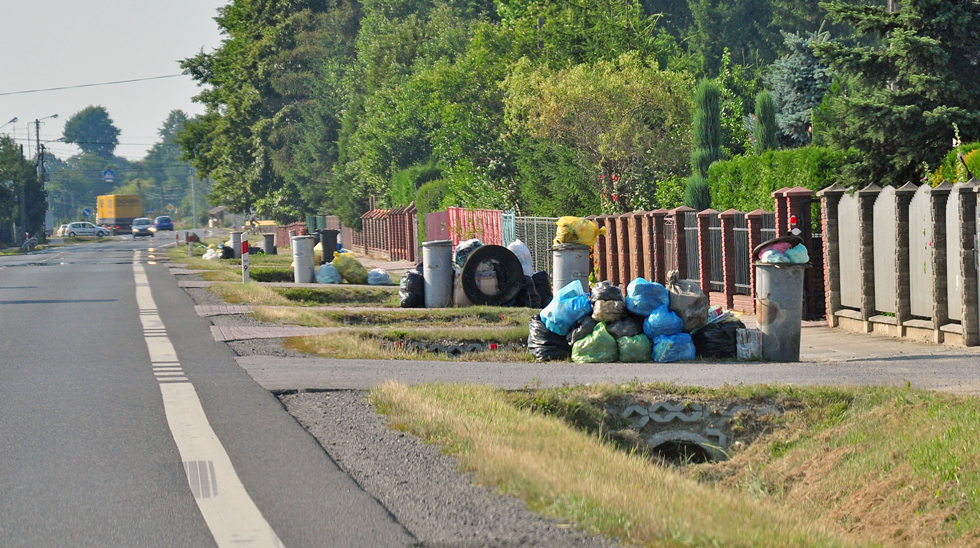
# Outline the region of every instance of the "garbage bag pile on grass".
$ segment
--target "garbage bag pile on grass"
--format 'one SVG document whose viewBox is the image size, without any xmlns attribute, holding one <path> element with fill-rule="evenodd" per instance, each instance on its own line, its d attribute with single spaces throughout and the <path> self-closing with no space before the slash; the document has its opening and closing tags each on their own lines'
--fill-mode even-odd
<svg viewBox="0 0 980 548">
<path fill-rule="evenodd" d="M 588 295 L 580 281 L 574 281 L 565 286 L 540 314 L 531 320 L 528 348 L 539 362 L 570 358 L 577 363 L 640 362 L 671 362 L 691 360 L 697 357 L 734 359 L 737 355 L 737 332 L 745 327 L 733 313 L 720 307 L 708 307 L 708 300 L 696 282 L 677 279 L 676 273 L 670 273 L 670 288 L 641 278 L 631 281 L 624 296 L 619 287 L 599 281 Z"/>
<path fill-rule="evenodd" d="M 331 263 L 348 283 L 364 285 L 368 283 L 368 273 L 365 267 L 355 258 L 351 254 L 334 252 L 334 259 Z"/>
</svg>

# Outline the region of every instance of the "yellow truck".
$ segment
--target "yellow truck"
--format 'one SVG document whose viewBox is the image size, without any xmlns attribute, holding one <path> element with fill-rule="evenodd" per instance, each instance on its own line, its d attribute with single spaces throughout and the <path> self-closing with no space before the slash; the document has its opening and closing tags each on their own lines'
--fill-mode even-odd
<svg viewBox="0 0 980 548">
<path fill-rule="evenodd" d="M 96 224 L 107 228 L 115 234 L 121 233 L 128 233 L 131 229 L 131 224 L 134 219 L 142 216 L 142 210 L 141 199 L 139 195 L 103 195 L 97 197 L 97 209 Z"/>
</svg>

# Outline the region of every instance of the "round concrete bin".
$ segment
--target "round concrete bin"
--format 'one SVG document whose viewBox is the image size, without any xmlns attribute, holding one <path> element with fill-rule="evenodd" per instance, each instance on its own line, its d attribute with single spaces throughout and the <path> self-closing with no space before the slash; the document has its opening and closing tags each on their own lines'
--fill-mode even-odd
<svg viewBox="0 0 980 548">
<path fill-rule="evenodd" d="M 312 283 L 314 280 L 314 238 L 311 236 L 295 236 L 291 240 L 294 268 L 294 283 Z"/>
<path fill-rule="evenodd" d="M 590 259 L 589 247 L 581 244 L 558 244 L 552 246 L 553 259 L 552 294 L 557 295 L 562 287 L 574 280 L 580 280 L 584 291 L 589 293 L 589 277 L 592 265 Z"/>
<path fill-rule="evenodd" d="M 423 257 L 423 279 L 425 308 L 443 308 L 452 306 L 452 294 L 454 275 L 452 259 L 453 245 L 451 240 L 440 240 L 422 243 Z"/>
<path fill-rule="evenodd" d="M 242 232 L 233 231 L 230 238 L 232 247 L 234 251 L 234 258 L 239 259 L 241 258 L 242 248 Z"/>
<path fill-rule="evenodd" d="M 809 266 L 802 264 L 769 264 L 755 263 L 756 299 L 756 316 L 760 331 L 763 333 L 762 348 L 762 355 L 764 359 L 777 362 L 799 362 L 803 299 L 803 290 L 804 270 Z"/>
</svg>

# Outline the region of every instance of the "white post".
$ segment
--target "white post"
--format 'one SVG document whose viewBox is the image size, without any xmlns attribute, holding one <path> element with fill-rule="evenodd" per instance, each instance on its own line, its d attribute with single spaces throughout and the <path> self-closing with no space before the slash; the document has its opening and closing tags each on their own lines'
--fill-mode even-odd
<svg viewBox="0 0 980 548">
<path fill-rule="evenodd" d="M 249 283 L 250 281 L 249 270 L 248 233 L 243 231 L 241 241 L 242 276 L 242 283 Z"/>
</svg>

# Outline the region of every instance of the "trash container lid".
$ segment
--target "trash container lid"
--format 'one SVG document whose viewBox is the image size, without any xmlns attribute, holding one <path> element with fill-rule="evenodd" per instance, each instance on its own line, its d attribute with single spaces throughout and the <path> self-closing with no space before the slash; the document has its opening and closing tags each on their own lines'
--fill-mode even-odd
<svg viewBox="0 0 980 548">
<path fill-rule="evenodd" d="M 753 260 L 758 259 L 759 253 L 763 248 L 772 244 L 783 242 L 791 243 L 789 244 L 794 247 L 803 243 L 803 239 L 801 237 L 793 235 L 788 235 L 781 237 L 772 239 L 764 242 L 758 245 L 753 249 L 752 256 Z"/>
<path fill-rule="evenodd" d="M 435 247 L 448 246 L 452 246 L 452 240 L 439 240 L 435 241 L 429 241 L 421 243 L 422 247 Z"/>
</svg>

